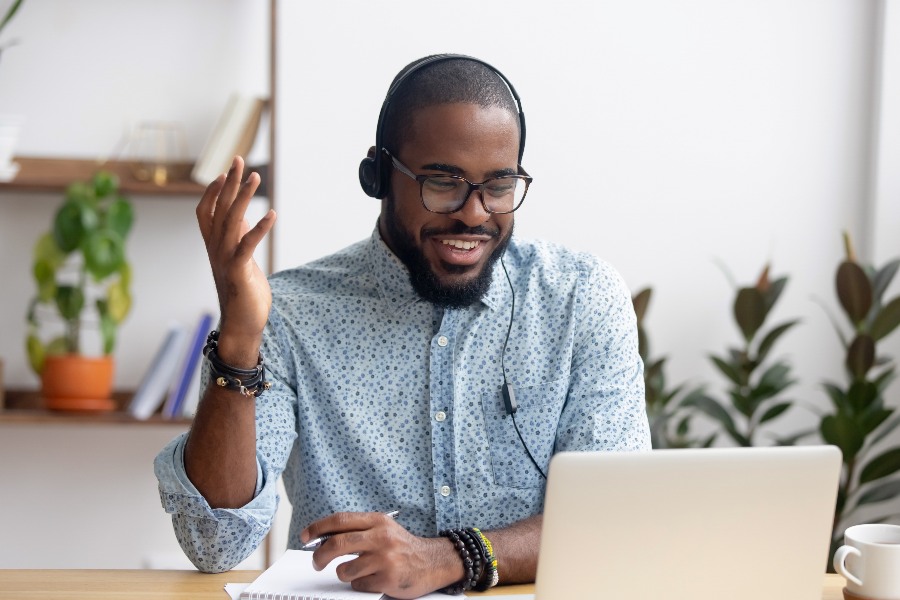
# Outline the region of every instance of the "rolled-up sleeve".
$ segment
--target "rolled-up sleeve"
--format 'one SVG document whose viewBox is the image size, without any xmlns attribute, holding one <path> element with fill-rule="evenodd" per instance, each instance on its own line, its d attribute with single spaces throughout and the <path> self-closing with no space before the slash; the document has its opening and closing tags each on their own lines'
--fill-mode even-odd
<svg viewBox="0 0 900 600">
<path fill-rule="evenodd" d="M 213 509 L 189 480 L 184 469 L 183 450 L 187 434 L 182 434 L 165 446 L 155 459 L 154 468 L 159 484 L 160 498 L 164 509 L 171 515 L 176 538 L 187 556 L 198 569 L 205 572 L 221 572 L 232 568 L 254 551 L 269 530 L 278 506 L 277 476 L 264 477 L 263 470 L 259 462 L 255 497 L 246 505 L 237 509 Z"/>
<path fill-rule="evenodd" d="M 272 358 L 267 369 L 267 378 L 273 386 L 256 398 L 256 433 L 257 481 L 254 498 L 244 506 L 232 509 L 218 508 L 214 510 L 189 479 L 185 470 L 183 455 L 187 434 L 183 434 L 168 443 L 155 458 L 154 467 L 163 508 L 171 515 L 176 538 L 187 556 L 199 570 L 212 573 L 226 571 L 237 565 L 255 550 L 269 531 L 279 504 L 278 483 L 296 439 L 296 390 L 284 382 L 291 380 L 292 373 L 285 374 L 273 344 L 265 338 L 262 351 Z M 208 365 L 203 364 L 202 387 L 206 387 L 210 379 Z"/>
</svg>

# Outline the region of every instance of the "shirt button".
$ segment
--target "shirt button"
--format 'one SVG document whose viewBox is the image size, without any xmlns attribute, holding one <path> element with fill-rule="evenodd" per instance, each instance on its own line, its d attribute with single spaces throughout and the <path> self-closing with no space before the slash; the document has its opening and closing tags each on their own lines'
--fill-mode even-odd
<svg viewBox="0 0 900 600">
<path fill-rule="evenodd" d="M 440 492 L 442 496 L 446 497 L 450 495 L 451 491 L 450 487 L 445 485 L 440 488 Z"/>
<path fill-rule="evenodd" d="M 446 347 L 448 344 L 448 338 L 444 336 L 440 336 L 438 339 L 438 345 L 442 347 Z"/>
<path fill-rule="evenodd" d="M 446 419 L 446 413 L 442 411 L 440 411 L 436 413 L 435 418 L 437 421 L 442 422 Z"/>
</svg>

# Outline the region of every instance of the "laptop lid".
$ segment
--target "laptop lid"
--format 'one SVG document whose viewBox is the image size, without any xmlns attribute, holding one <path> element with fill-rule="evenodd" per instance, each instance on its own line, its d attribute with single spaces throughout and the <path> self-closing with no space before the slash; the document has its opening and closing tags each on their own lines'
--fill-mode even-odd
<svg viewBox="0 0 900 600">
<path fill-rule="evenodd" d="M 759 600 L 819 600 L 827 563 L 842 453 L 834 446 L 686 449 L 625 453 L 560 453 L 551 458 L 536 582 L 536 600 L 579 598 L 613 598 L 617 600 Z"/>
</svg>

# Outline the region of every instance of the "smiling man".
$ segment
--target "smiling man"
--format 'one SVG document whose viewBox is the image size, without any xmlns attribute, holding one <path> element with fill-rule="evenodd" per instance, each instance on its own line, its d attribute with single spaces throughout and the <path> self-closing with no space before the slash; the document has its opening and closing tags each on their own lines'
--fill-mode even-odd
<svg viewBox="0 0 900 600">
<path fill-rule="evenodd" d="M 381 214 L 370 238 L 310 264 L 265 277 L 251 255 L 275 222 L 272 212 L 250 229 L 243 217 L 259 179 L 253 174 L 241 185 L 242 160 L 236 157 L 232 170 L 211 183 L 196 209 L 219 295 L 222 319 L 207 345 L 203 396 L 190 432 L 170 443 L 155 459 L 161 497 L 184 550 L 201 571 L 222 571 L 234 566 L 255 549 L 268 531 L 277 506 L 277 480 L 282 475 L 292 508 L 289 548 L 329 534 L 312 555 L 319 568 L 344 554 L 359 556 L 338 566 L 338 576 L 359 589 L 410 599 L 440 588 L 452 592 L 535 579 L 547 465 L 554 452 L 647 450 L 649 441 L 634 313 L 627 288 L 612 267 L 595 258 L 548 243 L 522 240 L 513 235 L 514 212 L 523 206 L 533 180 L 521 166 L 525 139 L 525 120 L 514 87 L 492 66 L 471 57 L 439 55 L 413 62 L 394 79 L 380 114 L 375 145 L 359 167 L 364 193 L 381 200 Z"/>
</svg>

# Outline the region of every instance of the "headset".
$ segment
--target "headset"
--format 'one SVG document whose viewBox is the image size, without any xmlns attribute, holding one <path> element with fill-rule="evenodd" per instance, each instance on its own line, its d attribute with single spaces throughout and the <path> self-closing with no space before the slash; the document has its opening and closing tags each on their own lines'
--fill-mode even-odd
<svg viewBox="0 0 900 600">
<path fill-rule="evenodd" d="M 413 74 L 427 67 L 443 61 L 458 59 L 467 60 L 483 65 L 495 73 L 508 88 L 516 104 L 519 122 L 520 137 L 517 164 L 521 164 L 525 146 L 526 131 L 524 114 L 520 98 L 511 82 L 497 69 L 488 63 L 476 58 L 459 54 L 439 54 L 426 57 L 411 64 L 397 76 L 388 91 L 380 111 L 376 131 L 375 157 L 367 157 L 362 160 L 359 167 L 359 181 L 364 192 L 372 198 L 381 199 L 387 195 L 389 188 L 389 177 L 385 177 L 385 168 L 382 161 L 383 133 L 385 115 L 393 97 L 397 91 Z M 515 294 L 511 279 L 501 256 L 500 261 L 512 295 L 510 319 L 503 345 L 501 356 L 501 366 L 503 381 L 501 392 L 506 413 L 512 420 L 515 430 L 528 457 L 541 476 L 546 480 L 546 475 L 534 458 L 520 432 L 514 416 L 518 409 L 514 389 L 507 379 L 504 358 L 512 327 L 515 311 Z"/>
<path fill-rule="evenodd" d="M 429 66 L 445 61 L 457 59 L 467 60 L 483 65 L 498 75 L 508 88 L 516 104 L 518 115 L 520 136 L 518 158 L 518 163 L 521 164 L 525 146 L 526 131 L 524 114 L 519 96 L 512 84 L 499 70 L 486 62 L 476 58 L 459 54 L 436 54 L 421 59 L 411 64 L 397 76 L 388 91 L 380 111 L 376 131 L 375 157 L 367 157 L 362 160 L 359 167 L 359 181 L 364 192 L 369 196 L 380 200 L 389 192 L 389 177 L 385 177 L 385 170 L 382 158 L 384 120 L 389 106 L 397 90 L 414 74 Z"/>
</svg>

